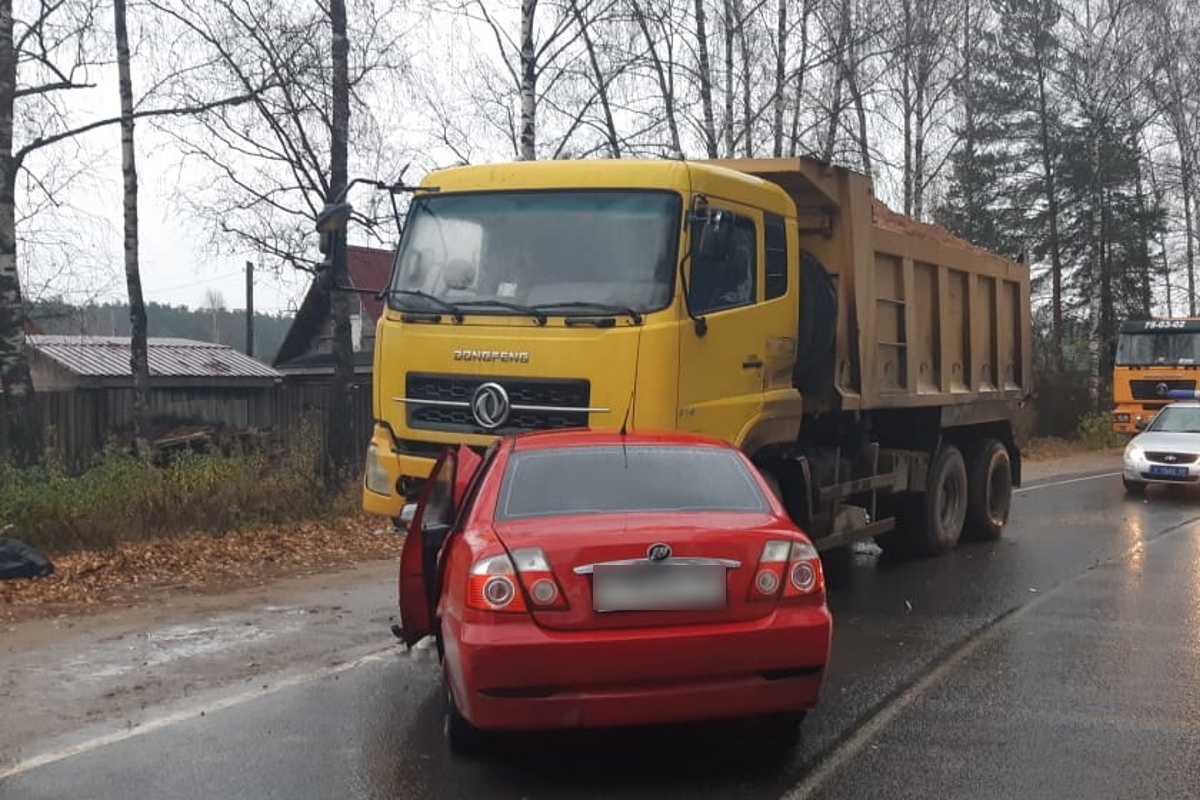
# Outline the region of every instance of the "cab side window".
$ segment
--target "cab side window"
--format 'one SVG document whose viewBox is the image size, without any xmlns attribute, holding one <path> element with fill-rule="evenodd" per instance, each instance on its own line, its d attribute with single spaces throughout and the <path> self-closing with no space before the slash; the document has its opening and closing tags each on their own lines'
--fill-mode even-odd
<svg viewBox="0 0 1200 800">
<path fill-rule="evenodd" d="M 785 222 L 781 216 L 767 212 L 764 216 L 765 254 L 765 299 L 769 300 L 786 295 L 788 282 L 787 267 L 787 246 Z"/>
<path fill-rule="evenodd" d="M 722 259 L 708 259 L 694 253 L 691 259 L 691 283 L 689 287 L 689 301 L 693 314 L 700 315 L 715 311 L 752 304 L 757 299 L 757 232 L 753 220 L 738 215 L 735 220 L 729 247 Z"/>
</svg>

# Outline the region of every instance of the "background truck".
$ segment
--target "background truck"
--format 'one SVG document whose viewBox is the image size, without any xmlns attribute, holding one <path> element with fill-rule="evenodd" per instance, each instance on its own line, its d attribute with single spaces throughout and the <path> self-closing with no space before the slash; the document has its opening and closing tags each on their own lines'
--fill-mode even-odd
<svg viewBox="0 0 1200 800">
<path fill-rule="evenodd" d="M 1200 319 L 1182 318 L 1162 318 L 1138 321 L 1124 321 L 1120 323 L 1114 360 L 1112 425 L 1115 432 L 1134 434 L 1154 417 L 1158 410 L 1174 399 L 1194 396 L 1200 376 Z"/>
<path fill-rule="evenodd" d="M 374 353 L 375 427 L 365 462 L 364 510 L 395 517 L 426 476 L 439 450 L 454 442 L 484 448 L 501 432 L 579 426 L 635 430 L 678 429 L 716 436 L 740 446 L 765 471 L 791 514 L 827 555 L 870 536 L 888 551 L 932 555 L 948 550 L 962 537 L 999 537 L 1021 472 L 1012 413 L 1026 399 L 1030 378 L 1030 292 L 1028 268 L 952 237 L 942 229 L 895 214 L 875 199 L 869 178 L 849 170 L 805 158 L 713 161 L 556 161 L 467 166 L 430 173 L 411 201 Z"/>
</svg>

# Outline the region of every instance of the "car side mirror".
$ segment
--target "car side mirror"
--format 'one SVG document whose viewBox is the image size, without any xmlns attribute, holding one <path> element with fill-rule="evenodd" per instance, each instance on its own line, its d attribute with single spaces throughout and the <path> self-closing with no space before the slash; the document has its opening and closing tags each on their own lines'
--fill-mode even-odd
<svg viewBox="0 0 1200 800">
<path fill-rule="evenodd" d="M 1137 418 L 1134 423 L 1135 428 L 1139 431 L 1144 431 L 1148 425 L 1147 421 L 1141 418 Z"/>
</svg>

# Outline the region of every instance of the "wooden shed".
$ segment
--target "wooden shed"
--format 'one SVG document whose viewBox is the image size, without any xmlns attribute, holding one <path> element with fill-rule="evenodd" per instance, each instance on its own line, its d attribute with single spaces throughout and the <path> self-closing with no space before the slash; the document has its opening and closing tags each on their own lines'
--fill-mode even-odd
<svg viewBox="0 0 1200 800">
<path fill-rule="evenodd" d="M 122 438 L 133 428 L 134 398 L 130 340 L 125 337 L 28 334 L 26 348 L 40 412 L 49 434 L 48 442 L 57 447 L 69 464 L 81 464 L 113 437 Z M 186 339 L 150 337 L 149 344 L 151 436 L 164 435 L 180 428 L 228 427 L 241 430 L 273 428 L 281 424 L 281 395 L 282 373 L 226 345 Z"/>
</svg>

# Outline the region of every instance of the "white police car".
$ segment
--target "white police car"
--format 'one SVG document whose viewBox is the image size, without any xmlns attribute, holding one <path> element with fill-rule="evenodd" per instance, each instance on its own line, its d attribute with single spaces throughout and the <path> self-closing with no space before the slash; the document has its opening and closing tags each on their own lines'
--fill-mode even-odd
<svg viewBox="0 0 1200 800">
<path fill-rule="evenodd" d="M 1132 494 L 1142 494 L 1149 483 L 1188 484 L 1200 481 L 1200 402 L 1189 400 L 1170 404 L 1161 409 L 1143 431 L 1132 438 L 1125 448 L 1123 459 L 1123 480 L 1126 491 Z"/>
</svg>

